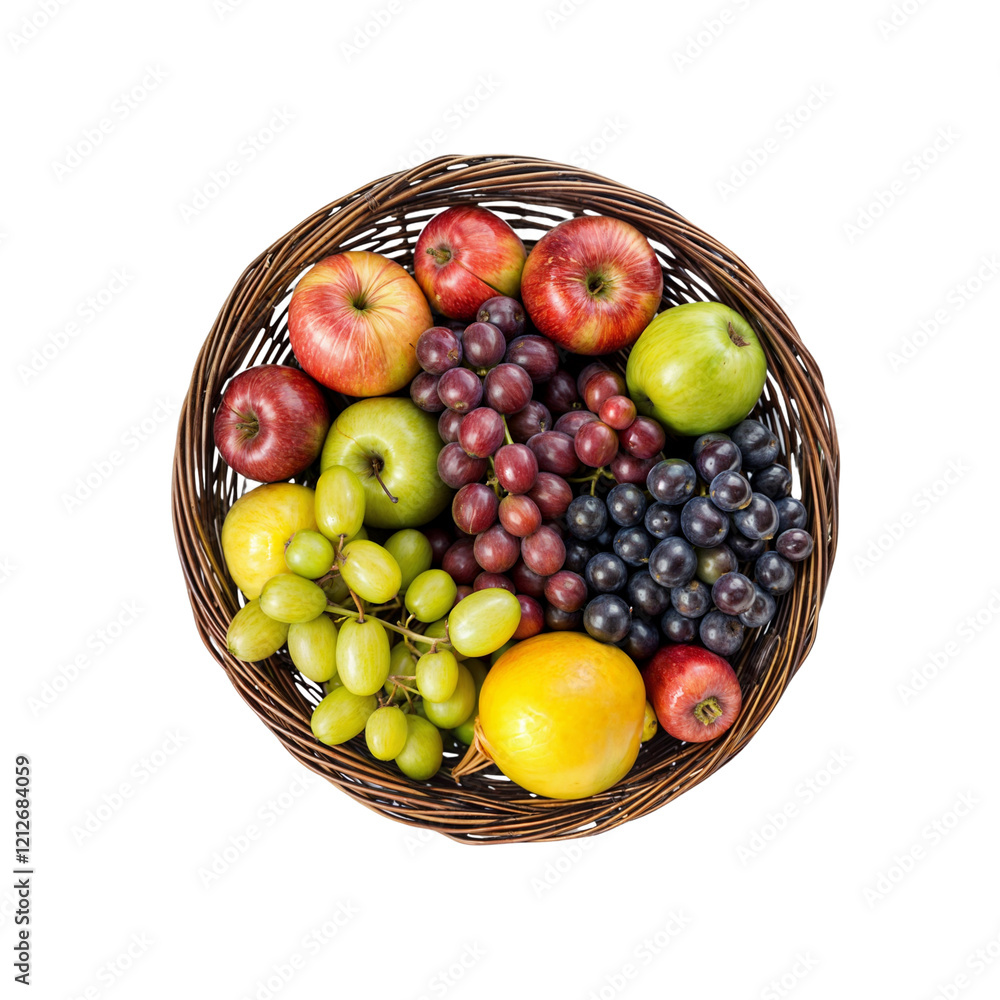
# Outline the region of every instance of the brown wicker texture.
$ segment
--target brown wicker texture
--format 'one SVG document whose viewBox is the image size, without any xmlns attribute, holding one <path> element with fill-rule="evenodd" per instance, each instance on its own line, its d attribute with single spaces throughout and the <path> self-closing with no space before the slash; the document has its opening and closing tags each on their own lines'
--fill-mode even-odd
<svg viewBox="0 0 1000 1000">
<path fill-rule="evenodd" d="M 836 432 L 819 369 L 783 311 L 741 259 L 657 200 L 595 174 L 539 159 L 505 156 L 442 156 L 415 168 L 384 177 L 315 212 L 263 252 L 245 269 L 225 302 L 199 354 L 179 422 L 172 489 L 175 534 L 196 623 L 203 640 L 242 697 L 298 761 L 382 815 L 471 843 L 559 840 L 596 834 L 655 810 L 709 776 L 742 750 L 770 713 L 814 643 L 820 606 L 836 552 L 839 460 Z M 367 249 L 390 256 L 412 270 L 412 251 L 421 227 L 438 209 L 459 203 L 478 203 L 504 216 L 529 247 L 547 230 L 572 214 L 604 214 L 629 221 L 651 241 L 664 271 L 663 308 L 695 299 L 717 299 L 737 309 L 755 325 L 765 346 L 769 367 L 768 382 L 756 414 L 779 432 L 785 460 L 794 470 L 817 544 L 811 559 L 798 566 L 794 590 L 780 599 L 776 619 L 749 639 L 734 662 L 745 698 L 741 715 L 723 738 L 708 744 L 682 744 L 662 733 L 642 747 L 635 767 L 615 788 L 581 801 L 561 802 L 531 796 L 491 768 L 455 781 L 449 772 L 465 747 L 447 747 L 444 768 L 428 783 L 407 780 L 393 764 L 375 761 L 366 750 L 363 736 L 340 747 L 323 746 L 312 737 L 308 719 L 322 692 L 295 672 L 284 652 L 263 663 L 247 664 L 228 654 L 224 634 L 240 603 L 221 556 L 220 532 L 225 513 L 247 485 L 222 460 L 213 446 L 212 421 L 226 381 L 244 368 L 263 363 L 294 363 L 287 340 L 286 313 L 292 285 L 305 269 L 326 255 L 349 249 Z"/>
</svg>

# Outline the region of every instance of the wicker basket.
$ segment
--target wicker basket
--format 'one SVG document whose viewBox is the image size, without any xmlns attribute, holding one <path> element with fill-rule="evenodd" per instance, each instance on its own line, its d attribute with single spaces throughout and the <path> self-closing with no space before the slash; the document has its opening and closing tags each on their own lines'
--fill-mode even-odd
<svg viewBox="0 0 1000 1000">
<path fill-rule="evenodd" d="M 813 645 L 820 606 L 836 551 L 839 460 L 835 427 L 818 368 L 782 310 L 742 260 L 658 201 L 595 174 L 539 159 L 502 156 L 443 156 L 410 170 L 389 175 L 317 211 L 258 256 L 242 274 L 224 304 L 199 354 L 180 418 L 173 474 L 173 521 L 197 630 L 242 697 L 297 760 L 369 807 L 389 817 L 470 843 L 558 840 L 596 834 L 657 809 L 713 773 L 741 750 L 766 719 Z M 247 485 L 224 464 L 213 445 L 212 420 L 227 380 L 244 368 L 263 363 L 294 363 L 287 340 L 286 313 L 292 285 L 305 268 L 326 255 L 349 249 L 379 251 L 412 269 L 412 251 L 421 227 L 438 209 L 459 203 L 479 203 L 505 217 L 529 247 L 553 225 L 574 214 L 593 213 L 623 218 L 644 233 L 658 255 L 664 274 L 663 308 L 695 299 L 718 299 L 743 313 L 761 334 L 769 366 L 768 382 L 756 414 L 778 432 L 786 462 L 797 476 L 816 542 L 813 556 L 797 568 L 795 588 L 779 601 L 779 612 L 768 626 L 752 634 L 733 663 L 742 684 L 744 707 L 734 726 L 720 739 L 707 744 L 683 744 L 662 733 L 643 747 L 631 772 L 613 789 L 581 801 L 561 802 L 531 796 L 491 768 L 455 781 L 449 770 L 466 748 L 446 745 L 446 763 L 432 781 L 420 783 L 405 778 L 394 765 L 372 759 L 361 737 L 337 748 L 321 745 L 310 734 L 309 715 L 323 692 L 296 672 L 284 652 L 256 665 L 239 662 L 226 651 L 225 632 L 240 603 L 221 554 L 220 532 L 225 513 Z"/>
</svg>

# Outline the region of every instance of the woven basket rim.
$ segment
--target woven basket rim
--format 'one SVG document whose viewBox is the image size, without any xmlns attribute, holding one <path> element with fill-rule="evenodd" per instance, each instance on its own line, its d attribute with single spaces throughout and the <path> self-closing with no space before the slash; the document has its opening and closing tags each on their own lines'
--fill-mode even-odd
<svg viewBox="0 0 1000 1000">
<path fill-rule="evenodd" d="M 418 166 L 388 174 L 317 210 L 266 248 L 244 269 L 224 302 L 199 353 L 179 419 L 172 480 L 172 515 L 179 556 L 198 634 L 244 700 L 298 761 L 382 815 L 468 843 L 560 840 L 600 833 L 656 810 L 706 778 L 741 751 L 770 714 L 811 649 L 837 543 L 839 452 L 835 423 L 819 369 L 788 317 L 742 260 L 660 201 L 593 172 L 535 157 L 442 155 Z M 220 523 L 239 486 L 214 449 L 211 427 L 215 406 L 228 379 L 244 367 L 283 359 L 288 347 L 282 324 L 290 284 L 312 263 L 335 251 L 364 245 L 365 234 L 384 240 L 405 264 L 420 226 L 437 211 L 460 201 L 503 207 L 515 229 L 543 229 L 571 212 L 617 215 L 643 231 L 662 259 L 665 281 L 663 308 L 691 298 L 714 298 L 738 309 L 753 322 L 767 354 L 769 374 L 760 412 L 783 435 L 785 457 L 800 479 L 816 543 L 813 556 L 798 568 L 795 588 L 782 599 L 778 619 L 747 644 L 734 661 L 744 692 L 744 710 L 726 735 L 710 744 L 680 744 L 661 734 L 643 748 L 636 766 L 617 786 L 589 799 L 564 802 L 533 797 L 496 774 L 472 776 L 456 786 L 445 767 L 430 783 L 413 782 L 366 753 L 363 737 L 341 747 L 325 747 L 312 737 L 308 719 L 316 689 L 290 669 L 284 653 L 256 665 L 236 661 L 226 649 L 225 632 L 240 603 L 221 556 Z"/>
</svg>

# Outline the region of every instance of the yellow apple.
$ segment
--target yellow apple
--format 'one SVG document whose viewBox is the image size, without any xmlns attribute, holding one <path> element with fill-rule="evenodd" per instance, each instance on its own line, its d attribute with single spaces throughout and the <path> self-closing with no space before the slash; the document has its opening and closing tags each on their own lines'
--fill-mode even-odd
<svg viewBox="0 0 1000 1000">
<path fill-rule="evenodd" d="M 314 491 L 306 486 L 280 482 L 259 486 L 240 497 L 226 515 L 221 535 L 224 558 L 232 579 L 249 599 L 258 597 L 265 582 L 276 574 L 289 572 L 284 557 L 285 544 L 299 530 L 316 530 Z"/>
</svg>

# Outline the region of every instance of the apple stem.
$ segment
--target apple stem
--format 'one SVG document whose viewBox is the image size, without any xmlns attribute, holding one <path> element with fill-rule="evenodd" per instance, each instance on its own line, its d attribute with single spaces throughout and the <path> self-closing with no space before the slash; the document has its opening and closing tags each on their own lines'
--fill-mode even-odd
<svg viewBox="0 0 1000 1000">
<path fill-rule="evenodd" d="M 695 718 L 701 723 L 706 726 L 711 724 L 724 713 L 715 696 L 712 696 L 696 704 L 693 714 Z"/>
<path fill-rule="evenodd" d="M 446 248 L 437 247 L 439 248 L 430 248 L 426 251 L 440 267 L 446 264 L 452 259 L 452 252 Z"/>
<path fill-rule="evenodd" d="M 376 479 L 383 490 L 392 503 L 398 503 L 398 498 L 391 493 L 380 476 L 380 472 L 385 465 L 380 460 L 373 460 L 372 465 L 373 475 Z"/>
<path fill-rule="evenodd" d="M 731 321 L 727 321 L 729 339 L 738 347 L 744 347 L 748 346 L 748 342 L 735 331 Z"/>
</svg>

